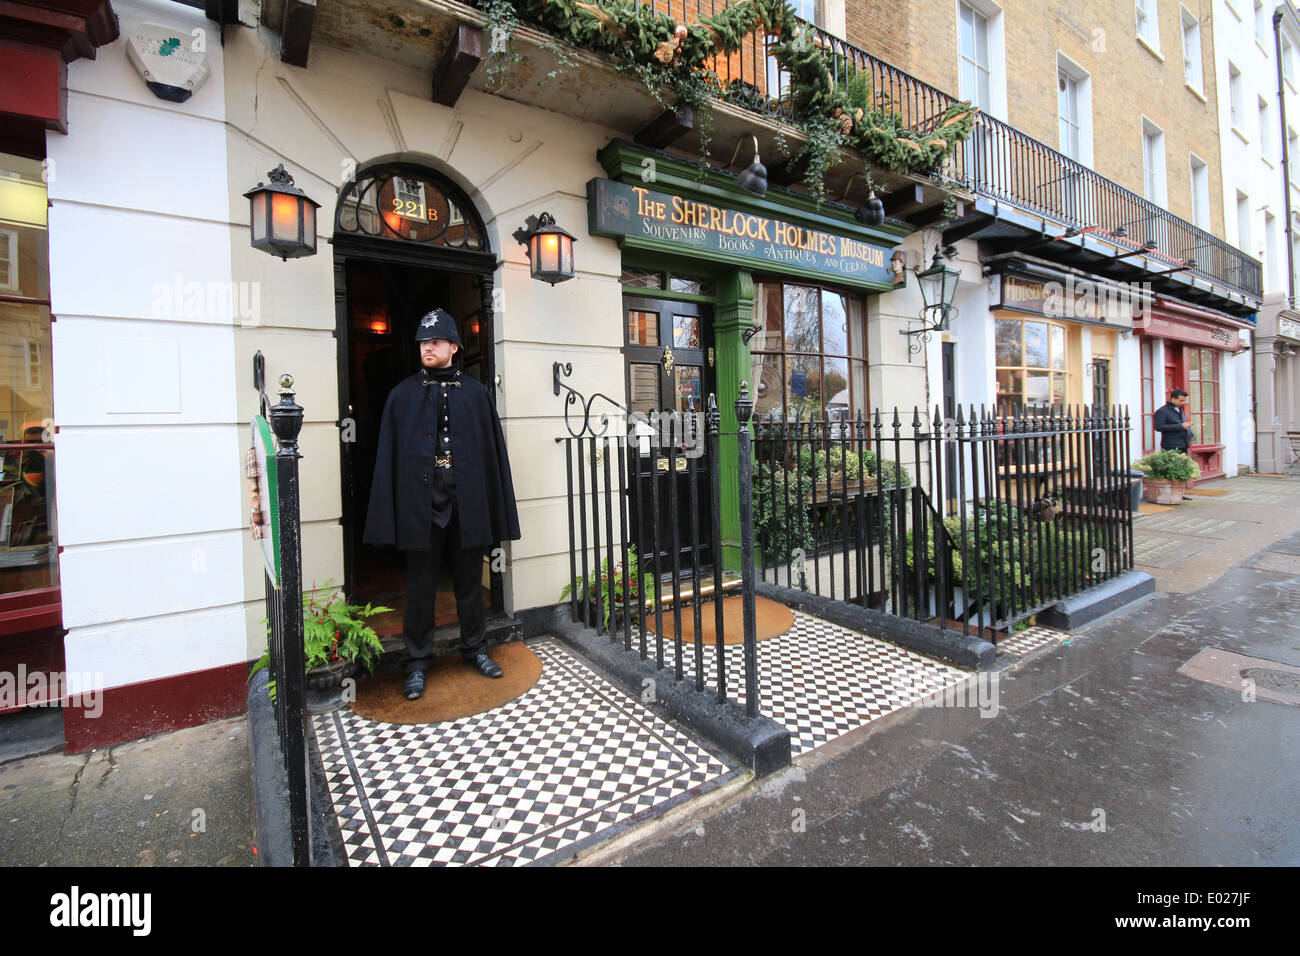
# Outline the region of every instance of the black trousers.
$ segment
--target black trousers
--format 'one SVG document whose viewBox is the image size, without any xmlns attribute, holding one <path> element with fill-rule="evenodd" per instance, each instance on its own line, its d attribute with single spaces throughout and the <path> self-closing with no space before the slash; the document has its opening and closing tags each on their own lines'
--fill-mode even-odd
<svg viewBox="0 0 1300 956">
<path fill-rule="evenodd" d="M 407 672 L 427 670 L 432 661 L 437 580 L 445 562 L 452 572 L 460 631 L 459 645 L 462 654 L 468 659 L 485 649 L 484 610 L 481 589 L 482 566 L 486 548 L 460 549 L 459 544 L 458 510 L 454 507 L 446 528 L 431 524 L 430 550 L 424 551 L 406 551 L 407 571 L 407 588 L 403 633 L 406 649 L 402 664 Z"/>
</svg>

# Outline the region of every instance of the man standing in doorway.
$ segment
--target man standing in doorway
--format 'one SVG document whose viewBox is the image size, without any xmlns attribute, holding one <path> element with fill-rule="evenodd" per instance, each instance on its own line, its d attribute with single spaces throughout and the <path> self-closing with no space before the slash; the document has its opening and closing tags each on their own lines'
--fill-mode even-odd
<svg viewBox="0 0 1300 956">
<path fill-rule="evenodd" d="M 1175 389 L 1171 392 L 1169 401 L 1154 413 L 1153 420 L 1154 429 L 1161 433 L 1161 449 L 1181 451 L 1186 454 L 1189 450 L 1192 425 L 1184 420 L 1183 409 L 1188 399 L 1188 392 L 1181 389 Z"/>
<path fill-rule="evenodd" d="M 498 542 L 520 538 L 515 498 L 502 429 L 489 392 L 481 383 L 464 375 L 457 361 L 461 347 L 455 319 L 440 308 L 423 315 L 415 335 L 423 368 L 393 388 L 383 410 L 364 538 L 369 545 L 394 545 L 407 554 L 407 591 L 404 618 L 404 695 L 411 701 L 424 695 L 426 670 L 431 665 L 437 580 L 444 564 L 452 571 L 460 630 L 460 650 L 466 662 L 486 677 L 502 677 L 501 667 L 486 652 L 481 581 L 484 553 Z"/>
</svg>

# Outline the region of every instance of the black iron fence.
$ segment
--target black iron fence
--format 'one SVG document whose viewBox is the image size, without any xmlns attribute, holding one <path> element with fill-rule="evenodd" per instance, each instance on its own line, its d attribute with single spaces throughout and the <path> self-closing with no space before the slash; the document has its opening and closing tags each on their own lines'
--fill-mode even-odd
<svg viewBox="0 0 1300 956">
<path fill-rule="evenodd" d="M 753 440 L 747 425 L 753 405 L 744 392 L 735 407 L 740 430 L 722 433 L 714 395 L 708 397 L 707 411 L 656 410 L 644 415 L 630 414 L 616 401 L 598 392 L 586 398 L 559 379 L 572 372 L 571 366 L 554 363 L 554 394 L 565 392 L 568 435 L 555 439 L 564 446 L 568 501 L 570 584 L 564 591 L 572 615 L 662 669 L 671 667 L 678 681 L 690 677 L 701 693 L 711 684 L 718 703 L 731 699 L 725 639 L 723 596 L 732 589 L 740 592 L 744 705 L 749 716 L 758 714 L 758 666 L 754 609 L 755 587 L 751 499 L 747 479 L 740 482 L 738 526 L 739 575 L 728 575 L 725 568 L 721 464 L 724 444 L 733 442 L 743 478 L 748 476 Z M 592 405 L 598 398 L 619 410 L 613 422 L 607 412 L 593 422 Z M 708 656 L 704 644 L 705 614 L 713 614 L 714 643 Z M 580 421 L 569 415 L 574 407 L 581 407 Z"/>
<path fill-rule="evenodd" d="M 1127 410 L 1113 406 L 1021 410 L 1018 416 L 961 408 L 953 420 L 926 419 L 914 408 L 910 421 L 876 412 L 869 420 L 763 420 L 755 423 L 754 508 L 763 579 L 899 615 L 997 638 L 998 633 L 1067 597 L 1132 568 L 1132 512 L 1136 478 L 1129 470 L 1129 420 Z"/>
<path fill-rule="evenodd" d="M 294 866 L 310 866 L 312 841 L 309 808 L 309 770 L 305 676 L 304 625 L 302 611 L 302 574 L 298 437 L 303 423 L 303 409 L 294 400 L 291 376 L 281 375 L 279 402 L 270 407 L 265 391 L 264 356 L 259 350 L 254 356 L 254 384 L 259 393 L 261 413 L 268 420 L 277 442 L 274 460 L 276 521 L 272 526 L 279 538 L 272 545 L 278 553 L 278 579 L 274 580 L 269 572 L 264 574 L 269 656 L 269 679 L 274 682 L 273 707 L 287 792 Z"/>
</svg>

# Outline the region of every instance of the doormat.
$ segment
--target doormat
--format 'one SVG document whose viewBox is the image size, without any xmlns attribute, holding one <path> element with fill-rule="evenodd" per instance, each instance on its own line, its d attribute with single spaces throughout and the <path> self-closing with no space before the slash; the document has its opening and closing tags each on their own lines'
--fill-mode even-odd
<svg viewBox="0 0 1300 956">
<path fill-rule="evenodd" d="M 1170 511 L 1175 506 L 1169 505 L 1159 505 L 1142 501 L 1139 505 L 1139 514 L 1143 515 L 1147 515 Z"/>
<path fill-rule="evenodd" d="M 427 672 L 425 695 L 414 701 L 407 700 L 401 691 L 405 676 L 402 670 L 389 671 L 359 680 L 357 687 L 357 700 L 350 706 L 360 717 L 379 722 L 406 725 L 449 721 L 490 711 L 520 696 L 533 687 L 542 673 L 542 661 L 522 642 L 509 642 L 489 649 L 489 654 L 502 668 L 504 675 L 500 678 L 484 677 L 464 662 L 458 653 L 449 654 L 436 661 Z"/>
<path fill-rule="evenodd" d="M 1300 667 L 1266 659 L 1247 656 L 1211 647 L 1203 650 L 1177 670 L 1180 674 L 1239 693 L 1246 702 L 1256 699 L 1300 707 Z"/>
<path fill-rule="evenodd" d="M 757 639 L 761 641 L 787 633 L 794 627 L 794 614 L 790 608 L 771 599 L 755 596 L 755 627 Z M 743 643 L 742 597 L 734 596 L 723 600 L 724 645 L 738 645 Z M 701 604 L 702 644 L 716 647 L 715 610 L 712 601 Z M 684 642 L 693 645 L 695 641 L 694 616 L 692 608 L 684 606 L 681 615 Z M 663 615 L 664 638 L 674 640 L 676 631 L 672 614 L 666 610 Z M 647 631 L 655 633 L 655 615 L 648 614 Z"/>
<path fill-rule="evenodd" d="M 1211 496 L 1215 497 L 1227 495 L 1231 492 L 1229 490 L 1211 489 L 1206 489 L 1186 488 L 1184 494 L 1194 496 Z"/>
</svg>

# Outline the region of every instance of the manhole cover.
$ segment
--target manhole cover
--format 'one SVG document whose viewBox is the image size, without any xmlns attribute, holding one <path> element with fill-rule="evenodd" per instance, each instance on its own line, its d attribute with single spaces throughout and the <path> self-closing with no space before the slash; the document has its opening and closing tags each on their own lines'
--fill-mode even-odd
<svg viewBox="0 0 1300 956">
<path fill-rule="evenodd" d="M 1239 694 L 1243 702 L 1260 700 L 1300 707 L 1300 667 L 1266 659 L 1243 655 L 1217 648 L 1210 647 L 1204 649 L 1178 669 L 1179 673 L 1196 680 L 1224 688 Z"/>
<path fill-rule="evenodd" d="M 1241 677 L 1255 681 L 1257 688 L 1263 687 L 1275 690 L 1283 694 L 1300 695 L 1300 674 L 1276 669 L 1252 667 L 1241 670 Z"/>
</svg>

